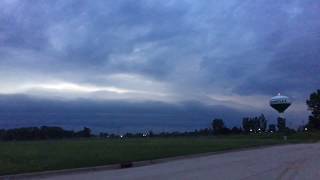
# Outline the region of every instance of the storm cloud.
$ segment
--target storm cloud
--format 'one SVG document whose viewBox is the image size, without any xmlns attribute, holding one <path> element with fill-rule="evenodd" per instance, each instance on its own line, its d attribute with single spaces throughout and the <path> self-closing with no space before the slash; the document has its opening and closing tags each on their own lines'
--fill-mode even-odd
<svg viewBox="0 0 320 180">
<path fill-rule="evenodd" d="M 120 123 L 129 117 L 133 120 L 132 127 L 143 124 L 149 128 L 169 128 L 171 123 L 176 125 L 170 127 L 184 127 L 183 123 L 189 123 L 188 128 L 203 126 L 215 116 L 223 117 L 232 125 L 239 125 L 242 116 L 263 113 L 267 114 L 270 119 L 275 119 L 275 113 L 268 106 L 268 99 L 279 92 L 288 95 L 294 102 L 288 113 L 294 126 L 307 118 L 305 100 L 311 92 L 319 88 L 320 77 L 315 75 L 320 72 L 320 23 L 319 19 L 320 3 L 312 0 L 264 1 L 241 1 L 237 0 L 215 1 L 170 0 L 138 1 L 123 0 L 117 1 L 61 0 L 55 1 L 35 0 L 29 1 L 5 0 L 0 2 L 0 88 L 2 108 L 11 107 L 10 112 L 17 112 L 25 107 L 17 103 L 28 99 L 26 106 L 41 110 L 37 118 L 29 118 L 27 111 L 20 116 L 10 115 L 0 115 L 2 126 L 19 126 L 30 123 L 36 125 L 48 124 L 54 116 L 49 115 L 55 112 L 61 113 L 58 124 L 74 127 L 85 125 L 98 126 L 87 119 L 100 119 L 93 115 L 97 113 L 122 114 L 120 118 L 106 118 Z M 62 108 L 53 108 L 47 104 L 58 102 L 59 107 L 69 106 L 73 112 L 88 109 L 87 115 L 75 116 L 84 120 L 80 122 L 69 116 L 71 112 Z M 203 120 L 189 119 L 179 109 L 182 108 Z M 163 109 L 173 109 L 169 119 L 163 119 Z M 143 108 L 150 106 L 157 112 L 147 117 L 142 115 L 149 112 Z M 124 116 L 132 110 L 140 116 Z M 202 110 L 203 115 L 194 111 L 192 107 Z M 30 111 L 29 115 L 35 115 L 37 111 Z M 35 119 L 44 119 L 39 122 Z"/>
</svg>

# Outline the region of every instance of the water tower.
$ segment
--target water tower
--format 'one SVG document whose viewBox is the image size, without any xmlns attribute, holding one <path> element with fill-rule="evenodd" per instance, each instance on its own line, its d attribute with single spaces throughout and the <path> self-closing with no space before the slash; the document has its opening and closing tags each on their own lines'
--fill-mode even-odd
<svg viewBox="0 0 320 180">
<path fill-rule="evenodd" d="M 282 131 L 286 129 L 286 121 L 284 117 L 284 111 L 292 104 L 287 96 L 283 96 L 279 93 L 278 95 L 271 98 L 270 102 L 270 106 L 276 110 L 277 110 L 279 114 L 278 121 L 278 127 L 279 131 Z"/>
<path fill-rule="evenodd" d="M 279 115 L 279 117 L 284 118 L 284 115 L 283 114 L 286 109 L 291 105 L 291 103 L 288 97 L 287 96 L 283 96 L 279 93 L 278 95 L 271 98 L 270 102 L 270 106 L 276 110 L 278 111 Z"/>
</svg>

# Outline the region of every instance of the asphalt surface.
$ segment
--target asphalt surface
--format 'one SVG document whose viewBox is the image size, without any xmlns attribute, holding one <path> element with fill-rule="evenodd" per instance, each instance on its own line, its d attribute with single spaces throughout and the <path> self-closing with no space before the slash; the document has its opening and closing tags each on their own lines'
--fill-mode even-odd
<svg viewBox="0 0 320 180">
<path fill-rule="evenodd" d="M 274 179 L 293 180 L 320 180 L 320 143 L 314 144 L 300 144 L 279 146 L 234 152 L 225 153 L 195 158 L 178 160 L 169 162 L 125 169 L 110 170 L 104 171 L 82 172 L 75 174 L 51 176 L 44 179 L 68 180 L 72 179 L 83 180 L 94 180 L 98 179 L 119 180 L 158 180 L 169 179 L 176 180 L 180 179 L 187 180 L 199 179 L 203 180 L 207 179 L 222 180 L 244 180 L 257 179 L 261 180 L 265 179 L 270 180 Z"/>
</svg>

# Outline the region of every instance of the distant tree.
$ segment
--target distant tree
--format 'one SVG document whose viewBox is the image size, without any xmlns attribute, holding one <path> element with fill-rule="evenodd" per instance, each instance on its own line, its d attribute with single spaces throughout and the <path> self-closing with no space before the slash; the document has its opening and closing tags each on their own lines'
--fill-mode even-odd
<svg viewBox="0 0 320 180">
<path fill-rule="evenodd" d="M 148 131 L 148 136 L 151 137 L 155 136 L 154 135 L 154 132 L 151 130 Z"/>
<path fill-rule="evenodd" d="M 265 114 L 261 114 L 259 117 L 259 124 L 260 122 L 259 127 L 263 133 L 264 132 L 265 132 L 267 128 L 267 121 L 264 115 Z"/>
<path fill-rule="evenodd" d="M 213 131 L 208 128 L 203 128 L 205 129 L 201 129 L 198 131 L 198 135 L 203 136 L 207 136 L 211 134 L 211 132 Z"/>
<path fill-rule="evenodd" d="M 226 127 L 224 127 L 221 132 L 221 134 L 227 135 L 225 134 L 231 134 L 232 133 L 231 129 L 230 129 Z"/>
<path fill-rule="evenodd" d="M 6 130 L 2 129 L 0 129 L 0 140 L 3 140 L 6 134 Z"/>
<path fill-rule="evenodd" d="M 67 131 L 60 127 L 53 127 L 43 126 L 40 128 L 41 134 L 41 139 L 55 139 L 59 138 L 72 137 L 73 135 L 73 131 Z"/>
<path fill-rule="evenodd" d="M 69 138 L 73 137 L 74 133 L 73 131 L 68 131 L 63 129 L 59 127 L 52 127 L 42 126 L 41 128 L 35 127 L 27 127 L 17 128 L 5 130 L 0 130 L 0 139 L 8 141 L 13 140 L 31 140 L 48 139 Z"/>
<path fill-rule="evenodd" d="M 216 134 L 221 134 L 223 131 L 225 127 L 224 123 L 222 119 L 217 118 L 213 120 L 211 125 L 212 125 L 213 132 Z"/>
<path fill-rule="evenodd" d="M 309 129 L 315 129 L 320 130 L 320 89 L 319 89 L 315 92 L 311 93 L 309 98 L 306 102 L 308 106 L 308 110 L 312 111 L 311 112 L 311 116 L 310 114 L 309 119 L 308 125 L 307 125 Z"/>
<path fill-rule="evenodd" d="M 270 124 L 269 127 L 269 132 L 276 132 L 276 125 L 274 124 Z"/>
<path fill-rule="evenodd" d="M 243 117 L 242 126 L 245 132 L 247 132 L 247 133 L 251 131 L 249 130 L 253 128 L 252 127 L 250 119 L 247 117 L 245 117 L 244 119 Z"/>
<path fill-rule="evenodd" d="M 91 129 L 86 127 L 85 126 L 83 130 L 84 134 L 84 137 L 90 137 L 91 135 Z"/>
<path fill-rule="evenodd" d="M 267 123 L 267 121 L 264 115 L 262 114 L 258 117 L 247 117 L 243 118 L 242 125 L 243 128 L 245 132 L 262 132 L 266 131 Z"/>
<path fill-rule="evenodd" d="M 99 137 L 102 138 L 106 138 L 110 136 L 108 135 L 110 134 L 101 132 L 100 134 L 99 132 Z"/>
<path fill-rule="evenodd" d="M 234 126 L 231 130 L 231 133 L 234 134 L 239 134 L 243 131 L 239 128 Z"/>
<path fill-rule="evenodd" d="M 260 121 L 258 117 L 254 117 L 251 119 L 253 126 L 253 131 L 256 132 L 259 130 L 260 131 L 261 130 L 260 125 Z"/>
<path fill-rule="evenodd" d="M 91 137 L 92 136 L 91 131 L 91 129 L 86 127 L 84 127 L 83 130 L 76 132 L 75 135 L 77 137 Z"/>
</svg>

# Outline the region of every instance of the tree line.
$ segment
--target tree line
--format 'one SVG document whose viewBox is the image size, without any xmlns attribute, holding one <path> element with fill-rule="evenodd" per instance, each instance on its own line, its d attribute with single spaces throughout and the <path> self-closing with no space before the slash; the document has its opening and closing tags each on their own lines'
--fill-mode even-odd
<svg viewBox="0 0 320 180">
<path fill-rule="evenodd" d="M 81 130 L 79 131 L 65 130 L 63 128 L 59 127 L 55 127 L 41 126 L 40 128 L 38 127 L 27 127 L 10 129 L 6 130 L 4 129 L 0 129 L 0 140 L 8 141 L 13 140 L 35 140 L 56 139 L 69 138 L 78 137 L 90 137 L 92 136 L 91 131 L 89 128 L 85 127 Z"/>
</svg>

